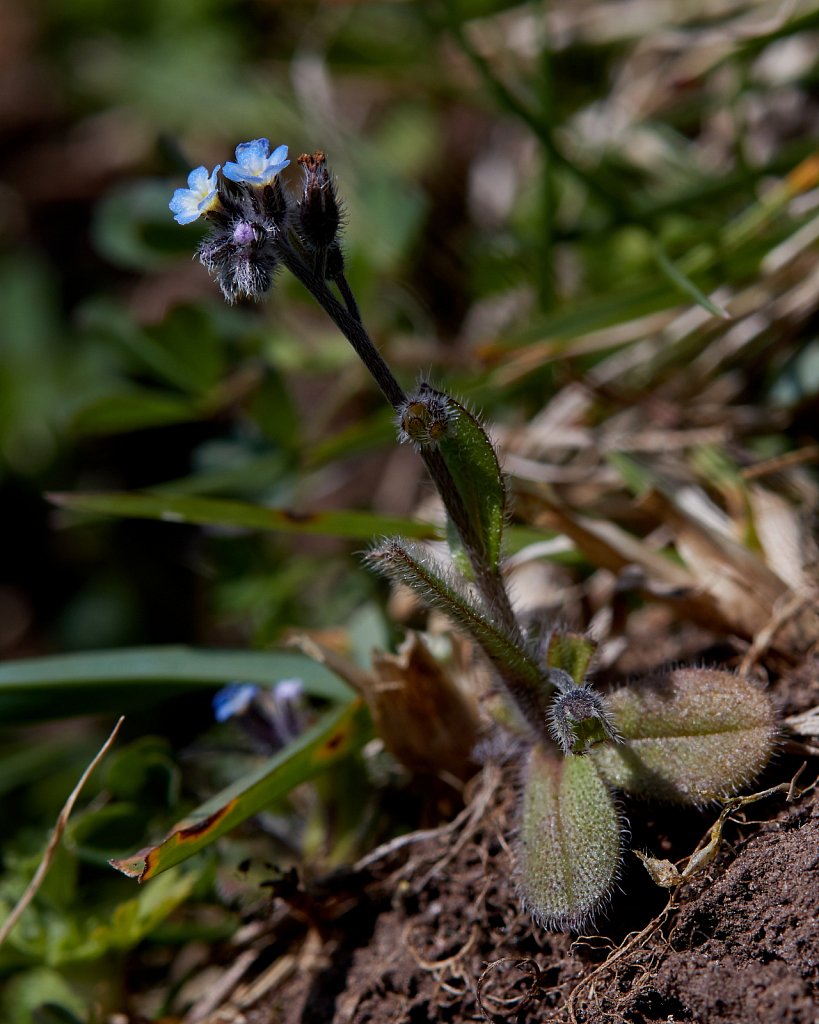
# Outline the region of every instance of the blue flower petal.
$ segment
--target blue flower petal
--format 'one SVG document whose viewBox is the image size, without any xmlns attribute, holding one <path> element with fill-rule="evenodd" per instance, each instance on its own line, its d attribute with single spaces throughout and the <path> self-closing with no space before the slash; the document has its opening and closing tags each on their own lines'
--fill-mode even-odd
<svg viewBox="0 0 819 1024">
<path fill-rule="evenodd" d="M 205 166 L 196 167 L 188 175 L 188 188 L 175 190 L 169 205 L 170 210 L 174 213 L 176 221 L 181 224 L 191 223 L 215 206 L 219 201 L 216 181 L 216 177 L 221 165 L 217 165 L 209 175 Z"/>
<path fill-rule="evenodd" d="M 288 145 L 281 145 L 268 157 L 268 165 L 279 164 L 283 167 L 288 165 L 290 161 L 287 159 L 288 153 Z"/>
<path fill-rule="evenodd" d="M 236 149 L 236 160 L 241 165 L 251 169 L 256 165 L 263 165 L 266 161 L 269 154 L 270 144 L 268 138 L 261 138 L 245 143 L 241 143 Z"/>
<path fill-rule="evenodd" d="M 170 210 L 174 213 L 174 219 L 181 225 L 191 223 L 200 217 L 200 212 L 198 206 L 198 201 L 192 193 L 190 189 L 182 189 L 180 188 L 175 190 L 169 205 Z"/>
<path fill-rule="evenodd" d="M 259 691 L 259 687 L 255 684 L 243 683 L 232 683 L 218 691 L 214 696 L 212 702 L 215 719 L 219 722 L 225 722 L 231 718 L 245 713 Z"/>
<path fill-rule="evenodd" d="M 236 146 L 236 162 L 227 162 L 224 166 L 223 173 L 226 178 L 235 182 L 256 185 L 270 185 L 276 177 L 289 163 L 287 156 L 288 149 L 287 145 L 279 146 L 271 155 L 269 139 L 262 138 Z"/>
</svg>

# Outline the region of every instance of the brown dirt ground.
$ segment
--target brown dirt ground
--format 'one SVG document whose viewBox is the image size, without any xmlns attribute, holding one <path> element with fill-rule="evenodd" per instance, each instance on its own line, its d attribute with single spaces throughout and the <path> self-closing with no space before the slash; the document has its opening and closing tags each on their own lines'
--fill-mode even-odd
<svg viewBox="0 0 819 1024">
<path fill-rule="evenodd" d="M 243 1024 L 413 1024 L 491 1020 L 521 1024 L 553 1020 L 592 1024 L 624 1021 L 647 1024 L 688 1021 L 721 1024 L 769 1021 L 815 1024 L 819 1019 L 819 813 L 816 789 L 788 802 L 783 792 L 741 809 L 726 825 L 720 854 L 707 870 L 675 890 L 673 898 L 653 884 L 633 853 L 627 853 L 620 889 L 593 936 L 556 935 L 534 927 L 520 906 L 515 887 L 509 823 L 517 796 L 505 770 L 489 765 L 470 785 L 467 806 L 455 824 L 388 851 L 367 865 L 326 878 L 285 901 L 277 899 L 265 941 L 268 954 L 253 968 L 259 977 L 266 966 L 277 978 L 254 1004 L 224 1006 L 207 1021 Z M 717 810 L 699 811 L 626 804 L 632 832 L 631 846 L 676 861 L 691 854 L 717 817 Z M 819 698 L 819 660 L 782 675 L 776 695 L 786 714 L 814 705 Z M 792 779 L 803 759 L 783 750 L 754 789 L 758 791 Z M 814 758 L 798 781 L 806 787 L 817 776 Z"/>
</svg>

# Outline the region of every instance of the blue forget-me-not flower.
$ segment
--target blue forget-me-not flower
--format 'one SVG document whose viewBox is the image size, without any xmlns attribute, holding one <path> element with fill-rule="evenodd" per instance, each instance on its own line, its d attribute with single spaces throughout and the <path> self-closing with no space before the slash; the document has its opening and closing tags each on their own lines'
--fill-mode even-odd
<svg viewBox="0 0 819 1024">
<path fill-rule="evenodd" d="M 262 751 L 272 750 L 280 748 L 293 740 L 302 732 L 306 722 L 305 694 L 302 681 L 297 679 L 284 679 L 271 688 L 249 683 L 232 683 L 219 690 L 213 697 L 214 718 L 221 723 L 236 718 Z"/>
<path fill-rule="evenodd" d="M 210 176 L 204 166 L 198 167 L 191 171 L 188 177 L 188 188 L 175 190 L 169 205 L 170 210 L 174 213 L 174 218 L 178 223 L 183 225 L 191 223 L 218 205 L 219 201 L 216 181 L 216 177 L 221 165 L 216 165 Z"/>
<path fill-rule="evenodd" d="M 259 692 L 259 688 L 256 684 L 242 683 L 233 683 L 217 691 L 213 698 L 214 718 L 220 723 L 241 715 L 248 711 L 252 702 Z"/>
<path fill-rule="evenodd" d="M 262 186 L 271 184 L 282 170 L 291 162 L 287 159 L 288 149 L 287 145 L 280 145 L 271 155 L 269 141 L 266 137 L 240 144 L 236 149 L 236 162 L 226 161 L 223 170 L 224 176 L 233 182 Z"/>
<path fill-rule="evenodd" d="M 327 169 L 323 152 L 299 157 L 306 176 L 301 199 L 296 199 L 279 175 L 289 165 L 287 145 L 281 145 L 271 152 L 268 138 L 259 138 L 236 146 L 236 161 L 218 165 L 209 176 L 204 166 L 195 169 L 188 177 L 189 188 L 176 190 L 169 206 L 180 224 L 189 224 L 205 214 L 211 230 L 198 246 L 197 257 L 219 285 L 227 301 L 258 300 L 268 291 L 278 268 L 284 264 L 297 274 L 312 272 L 318 279 L 335 281 L 352 316 L 361 319 L 346 283 L 342 286 L 344 259 L 338 242 L 341 220 L 335 187 Z"/>
</svg>

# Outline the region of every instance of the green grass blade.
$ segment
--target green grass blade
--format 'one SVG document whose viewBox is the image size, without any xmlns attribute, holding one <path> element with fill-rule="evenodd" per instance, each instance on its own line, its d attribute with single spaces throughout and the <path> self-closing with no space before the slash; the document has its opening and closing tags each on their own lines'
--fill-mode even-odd
<svg viewBox="0 0 819 1024">
<path fill-rule="evenodd" d="M 197 400 L 169 393 L 149 390 L 147 388 L 106 395 L 91 402 L 77 411 L 71 422 L 72 431 L 79 436 L 115 434 L 137 430 L 195 421 L 205 418 L 206 412 Z"/>
<path fill-rule="evenodd" d="M 176 825 L 162 842 L 124 858 L 112 860 L 111 864 L 126 875 L 143 882 L 185 860 L 302 783 L 308 781 L 362 745 L 371 734 L 369 714 L 361 701 L 354 701 L 329 713 L 295 741 L 267 761 L 261 768 L 225 789 Z"/>
<path fill-rule="evenodd" d="M 442 532 L 432 524 L 356 510 L 309 512 L 296 512 L 288 509 L 272 508 L 235 501 L 183 495 L 164 495 L 144 493 L 103 492 L 99 493 L 51 493 L 48 498 L 61 507 L 85 514 L 154 519 L 178 523 L 234 527 L 249 529 L 332 536 L 345 539 L 371 541 L 374 537 L 397 534 L 418 539 L 441 539 Z"/>
<path fill-rule="evenodd" d="M 333 700 L 350 700 L 351 690 L 328 669 L 299 653 L 286 651 L 267 652 L 195 649 L 183 646 L 159 646 L 50 656 L 7 662 L 0 666 L 0 719 L 4 724 L 69 716 L 93 712 L 121 712 L 143 707 L 193 688 L 216 687 L 232 681 L 271 684 L 285 678 L 299 678 L 310 695 Z"/>
<path fill-rule="evenodd" d="M 653 248 L 654 255 L 659 268 L 672 284 L 676 286 L 682 293 L 687 295 L 708 312 L 717 317 L 724 319 L 731 319 L 730 315 L 725 309 L 714 302 L 700 290 L 696 284 L 674 264 L 659 245 L 655 244 Z"/>
</svg>

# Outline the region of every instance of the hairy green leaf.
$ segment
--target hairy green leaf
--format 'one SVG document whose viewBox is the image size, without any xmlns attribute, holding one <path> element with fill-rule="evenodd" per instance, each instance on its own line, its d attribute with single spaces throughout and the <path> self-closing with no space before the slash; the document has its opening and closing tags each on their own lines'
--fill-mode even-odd
<svg viewBox="0 0 819 1024">
<path fill-rule="evenodd" d="M 438 443 L 438 448 L 451 475 L 467 516 L 474 526 L 481 549 L 480 554 L 484 563 L 496 570 L 500 563 L 504 520 L 506 505 L 506 491 L 495 448 L 477 418 L 455 400 L 448 397 L 447 429 Z"/>
<path fill-rule="evenodd" d="M 519 867 L 521 892 L 528 909 L 539 923 L 548 928 L 579 928 L 591 918 L 608 896 L 618 871 L 621 854 L 621 828 L 614 802 L 594 763 L 587 757 L 572 756 L 561 758 L 539 746 L 531 749 L 526 770 L 521 821 Z"/>
<path fill-rule="evenodd" d="M 499 568 L 506 501 L 506 491 L 495 448 L 478 419 L 453 398 L 423 382 L 399 409 L 400 439 L 413 444 L 422 455 L 441 495 L 448 514 L 447 538 L 457 565 L 467 576 L 480 565 L 480 572 L 497 572 Z"/>
<path fill-rule="evenodd" d="M 542 669 L 521 643 L 505 629 L 467 589 L 456 575 L 429 555 L 421 546 L 395 539 L 387 541 L 368 553 L 367 562 L 378 573 L 412 588 L 427 603 L 448 615 L 463 632 L 474 639 L 491 662 L 537 734 L 543 734 L 548 700 L 553 690 Z"/>
<path fill-rule="evenodd" d="M 600 745 L 590 753 L 606 780 L 616 787 L 638 795 L 691 804 L 703 804 L 738 791 L 759 773 L 770 757 L 776 728 L 774 708 L 768 696 L 754 684 L 729 673 L 715 670 L 680 668 L 608 694 L 608 704 L 614 724 L 624 741 L 618 745 Z"/>
</svg>

